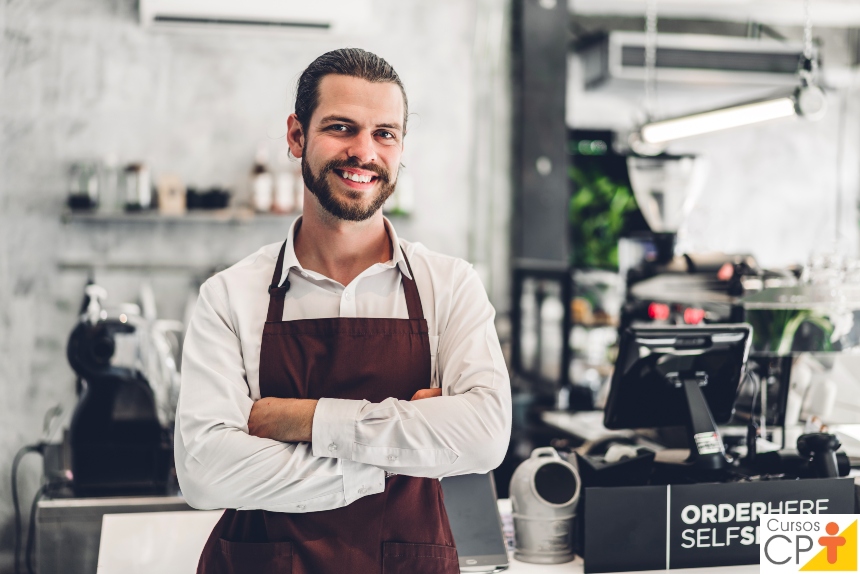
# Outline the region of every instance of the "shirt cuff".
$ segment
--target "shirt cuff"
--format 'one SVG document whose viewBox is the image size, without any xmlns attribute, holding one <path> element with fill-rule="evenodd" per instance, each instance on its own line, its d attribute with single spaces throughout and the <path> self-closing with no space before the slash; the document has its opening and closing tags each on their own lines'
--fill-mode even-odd
<svg viewBox="0 0 860 574">
<path fill-rule="evenodd" d="M 318 402 L 314 414 L 312 426 L 312 452 L 314 456 L 352 460 L 355 441 L 355 428 L 359 412 L 368 401 L 343 399 L 321 398 Z"/>
<path fill-rule="evenodd" d="M 383 492 L 385 489 L 385 471 L 379 468 L 372 466 L 347 460 L 343 460 L 343 484 L 345 501 L 347 505 L 362 497 Z"/>
</svg>

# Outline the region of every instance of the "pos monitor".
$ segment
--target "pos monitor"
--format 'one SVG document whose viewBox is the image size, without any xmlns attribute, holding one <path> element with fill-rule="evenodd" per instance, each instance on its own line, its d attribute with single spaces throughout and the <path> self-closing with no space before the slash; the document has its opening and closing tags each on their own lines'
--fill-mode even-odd
<svg viewBox="0 0 860 574">
<path fill-rule="evenodd" d="M 630 327 L 622 333 L 619 352 L 605 409 L 604 424 L 608 429 L 627 429 L 675 426 L 687 426 L 690 445 L 690 463 L 703 470 L 720 470 L 726 465 L 725 449 L 716 424 L 726 424 L 732 416 L 733 406 L 750 349 L 752 329 L 748 324 L 727 324 L 707 327 Z"/>
</svg>

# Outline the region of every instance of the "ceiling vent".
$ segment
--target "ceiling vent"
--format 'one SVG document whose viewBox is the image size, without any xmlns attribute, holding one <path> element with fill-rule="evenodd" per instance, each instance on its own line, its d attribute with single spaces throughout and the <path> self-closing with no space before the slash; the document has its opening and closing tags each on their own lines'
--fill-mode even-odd
<svg viewBox="0 0 860 574">
<path fill-rule="evenodd" d="M 147 28 L 183 28 L 222 27 L 259 29 L 302 30 L 322 32 L 360 32 L 370 12 L 369 0 L 152 0 L 139 0 L 141 24 Z"/>
<path fill-rule="evenodd" d="M 772 40 L 689 34 L 660 34 L 657 41 L 656 60 L 656 76 L 659 81 L 687 83 L 785 85 L 797 85 L 797 69 L 803 53 L 801 43 L 789 43 Z M 632 80 L 643 81 L 645 77 L 645 33 L 613 31 L 585 43 L 576 50 L 581 59 L 586 87 L 593 88 L 611 80 Z"/>
</svg>

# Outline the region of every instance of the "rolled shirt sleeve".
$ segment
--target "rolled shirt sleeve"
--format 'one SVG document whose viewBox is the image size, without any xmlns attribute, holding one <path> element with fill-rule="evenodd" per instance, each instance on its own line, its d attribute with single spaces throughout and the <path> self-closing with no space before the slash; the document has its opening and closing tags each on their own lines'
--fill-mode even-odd
<svg viewBox="0 0 860 574">
<path fill-rule="evenodd" d="M 411 476 L 439 478 L 452 475 L 487 472 L 500 465 L 509 444 L 511 425 L 510 383 L 494 324 L 495 312 L 475 271 L 464 262 L 454 278 L 455 284 L 450 308 L 445 325 L 440 325 L 437 363 L 444 396 L 414 401 L 405 401 L 389 398 L 379 403 L 331 398 L 320 399 L 314 417 L 312 433 L 312 451 L 315 456 L 372 465 L 388 471 Z"/>
<path fill-rule="evenodd" d="M 188 503 L 195 508 L 261 509 L 285 512 L 306 512 L 332 509 L 344 506 L 363 496 L 384 491 L 384 472 L 380 468 L 349 459 L 315 456 L 308 443 L 284 443 L 248 435 L 247 421 L 254 402 L 251 398 L 239 336 L 231 321 L 229 306 L 210 279 L 202 286 L 184 343 L 181 387 L 175 427 L 175 463 L 180 486 Z"/>
</svg>

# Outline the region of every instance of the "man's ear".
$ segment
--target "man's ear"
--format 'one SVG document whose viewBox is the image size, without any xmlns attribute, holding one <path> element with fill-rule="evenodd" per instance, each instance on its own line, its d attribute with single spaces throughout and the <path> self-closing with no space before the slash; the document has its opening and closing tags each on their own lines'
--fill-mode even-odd
<svg viewBox="0 0 860 574">
<path fill-rule="evenodd" d="M 287 120 L 287 131 L 286 138 L 290 151 L 294 157 L 301 158 L 305 142 L 305 135 L 303 126 L 299 121 L 295 113 L 292 113 Z"/>
</svg>

